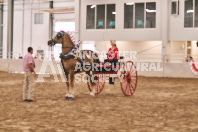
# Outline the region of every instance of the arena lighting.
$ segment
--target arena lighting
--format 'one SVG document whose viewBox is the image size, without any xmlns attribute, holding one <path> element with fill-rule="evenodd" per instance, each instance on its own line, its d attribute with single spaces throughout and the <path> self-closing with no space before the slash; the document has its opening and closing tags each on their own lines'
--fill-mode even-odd
<svg viewBox="0 0 198 132">
<path fill-rule="evenodd" d="M 97 5 L 92 5 L 91 8 L 95 8 L 96 6 Z"/>
<path fill-rule="evenodd" d="M 156 12 L 156 10 L 154 10 L 146 9 L 146 12 L 151 12 L 149 13 L 153 12 Z"/>
<path fill-rule="evenodd" d="M 116 12 L 112 12 L 112 14 L 116 14 Z"/>
<path fill-rule="evenodd" d="M 193 13 L 195 11 L 193 10 L 188 10 L 185 12 L 189 13 Z"/>
<path fill-rule="evenodd" d="M 135 3 L 133 2 L 129 3 L 126 3 L 126 5 L 133 5 Z"/>
</svg>

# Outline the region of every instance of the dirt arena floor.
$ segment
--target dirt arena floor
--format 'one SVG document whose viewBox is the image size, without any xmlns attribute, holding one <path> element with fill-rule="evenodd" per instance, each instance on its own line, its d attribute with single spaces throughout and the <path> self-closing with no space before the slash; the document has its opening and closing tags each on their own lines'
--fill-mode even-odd
<svg viewBox="0 0 198 132">
<path fill-rule="evenodd" d="M 76 96 L 75 101 L 66 101 L 64 98 L 66 91 L 65 84 L 61 82 L 57 83 L 54 82 L 53 77 L 45 79 L 45 83 L 36 83 L 35 95 L 37 102 L 26 103 L 22 101 L 22 95 L 23 75 L 17 74 L 9 74 L 4 72 L 0 72 L 0 132 L 55 132 L 78 131 L 101 131 L 111 131 L 150 132 L 198 132 L 198 79 L 183 79 L 161 78 L 151 78 L 139 77 L 138 87 L 134 96 L 128 98 L 123 95 L 121 91 L 119 81 L 114 85 L 106 84 L 104 91 L 99 95 L 95 97 L 88 96 L 89 92 L 86 83 L 75 84 L 76 89 Z"/>
</svg>

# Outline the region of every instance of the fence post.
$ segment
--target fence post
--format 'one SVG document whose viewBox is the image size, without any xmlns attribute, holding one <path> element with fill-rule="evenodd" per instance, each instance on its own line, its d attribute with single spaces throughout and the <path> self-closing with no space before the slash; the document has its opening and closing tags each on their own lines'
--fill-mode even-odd
<svg viewBox="0 0 198 132">
<path fill-rule="evenodd" d="M 163 65 L 163 79 L 165 77 L 164 73 L 165 75 L 165 65 L 164 65 L 166 61 L 166 55 L 167 54 L 163 55 L 163 63 L 162 61 Z"/>
<path fill-rule="evenodd" d="M 8 73 L 10 73 L 10 60 L 11 62 L 10 57 L 9 51 L 7 54 L 8 58 L 7 57 L 8 61 Z"/>
</svg>

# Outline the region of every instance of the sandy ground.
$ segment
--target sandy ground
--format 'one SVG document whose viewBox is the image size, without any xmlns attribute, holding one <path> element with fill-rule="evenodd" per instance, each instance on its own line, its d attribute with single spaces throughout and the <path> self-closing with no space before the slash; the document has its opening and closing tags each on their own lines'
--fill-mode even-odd
<svg viewBox="0 0 198 132">
<path fill-rule="evenodd" d="M 86 83 L 77 84 L 75 85 L 76 91 L 76 96 L 75 101 L 68 101 L 64 100 L 66 89 L 65 84 L 61 82 L 55 83 L 52 77 L 45 80 L 45 83 L 36 83 L 35 95 L 37 102 L 28 103 L 22 101 L 22 95 L 23 75 L 13 74 L 9 74 L 4 72 L 0 72 L 0 132 L 8 131 L 17 132 L 55 132 L 78 131 L 116 131 L 147 132 L 153 131 L 157 132 L 161 132 L 165 131 L 170 132 L 198 132 L 198 79 L 183 79 L 161 78 L 151 78 L 139 77 L 138 87 L 133 97 L 125 97 L 122 93 L 118 80 L 115 85 L 105 84 L 105 88 L 101 94 L 95 97 L 88 96 L 89 92 Z"/>
</svg>

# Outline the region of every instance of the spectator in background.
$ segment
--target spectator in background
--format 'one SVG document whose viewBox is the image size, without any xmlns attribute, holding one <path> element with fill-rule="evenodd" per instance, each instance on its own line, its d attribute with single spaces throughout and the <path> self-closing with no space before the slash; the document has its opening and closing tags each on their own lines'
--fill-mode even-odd
<svg viewBox="0 0 198 132">
<path fill-rule="evenodd" d="M 19 55 L 19 59 L 23 59 L 22 55 L 20 53 Z"/>
<path fill-rule="evenodd" d="M 185 60 L 185 62 L 194 62 L 194 61 L 193 57 L 189 56 L 191 57 L 187 57 Z"/>
<path fill-rule="evenodd" d="M 190 62 L 194 62 L 194 61 L 193 57 L 189 57 Z"/>
<path fill-rule="evenodd" d="M 37 54 L 34 56 L 34 60 L 37 60 L 38 59 L 38 55 Z"/>
<path fill-rule="evenodd" d="M 42 59 L 41 55 L 37 53 L 34 58 L 34 60 L 42 60 Z"/>
<path fill-rule="evenodd" d="M 54 61 L 55 61 L 55 59 L 54 54 L 51 54 L 51 60 Z"/>
<path fill-rule="evenodd" d="M 45 54 L 44 52 L 43 55 L 41 57 L 42 60 L 48 59 L 47 58 Z"/>
<path fill-rule="evenodd" d="M 37 76 L 35 70 L 34 71 L 35 65 L 35 64 L 34 60 L 32 56 L 33 52 L 33 48 L 31 47 L 28 48 L 28 52 L 25 56 L 23 62 L 23 69 L 25 73 L 24 85 L 23 90 L 23 100 L 28 102 L 32 102 L 36 100 L 33 99 L 34 85 L 34 77 L 35 76 Z M 35 75 L 33 77 L 33 73 Z"/>
</svg>

